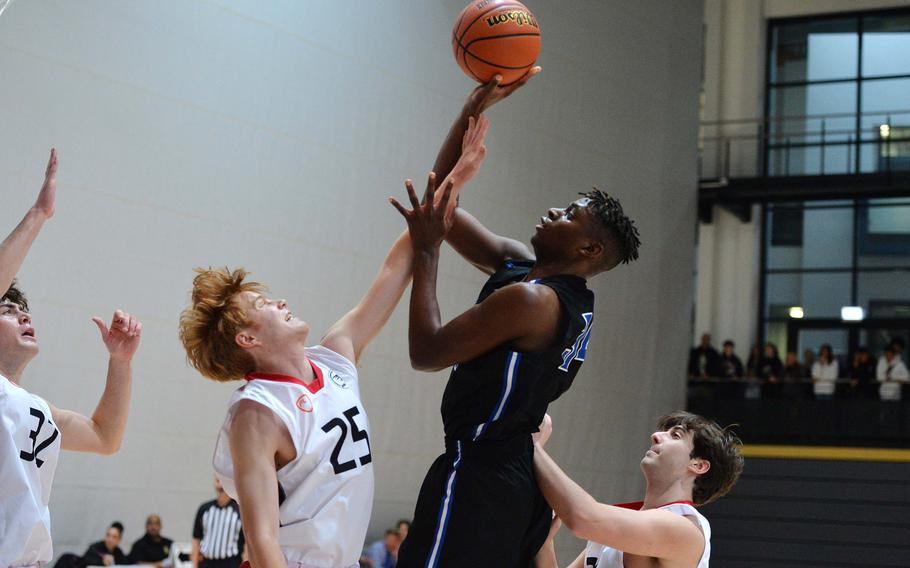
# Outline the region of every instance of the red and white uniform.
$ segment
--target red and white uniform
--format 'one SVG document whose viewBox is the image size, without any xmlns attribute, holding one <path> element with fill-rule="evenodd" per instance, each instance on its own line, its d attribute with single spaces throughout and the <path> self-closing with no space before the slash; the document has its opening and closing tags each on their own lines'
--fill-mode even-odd
<svg viewBox="0 0 910 568">
<path fill-rule="evenodd" d="M 373 501 L 374 481 L 367 416 L 361 401 L 356 367 L 350 360 L 322 346 L 306 348 L 306 355 L 314 369 L 315 379 L 309 386 L 296 377 L 255 372 L 247 377 L 248 382 L 233 394 L 217 443 L 213 462 L 215 471 L 229 496 L 237 498 L 229 435 L 236 404 L 242 400 L 252 400 L 268 408 L 280 418 L 290 434 L 297 452 L 295 459 L 277 471 L 279 486 L 279 544 L 290 566 L 304 568 L 342 568 L 357 567 L 367 530 Z"/>
<path fill-rule="evenodd" d="M 54 475 L 60 451 L 61 437 L 52 417 L 50 407 L 42 398 L 30 393 L 0 375 L 0 568 L 43 565 L 51 561 L 53 556 L 48 505 Z"/>
<path fill-rule="evenodd" d="M 695 517 L 704 536 L 705 544 L 703 553 L 698 563 L 694 568 L 708 568 L 710 555 L 710 543 L 711 531 L 709 521 L 696 510 L 693 503 L 686 501 L 670 503 L 657 508 L 666 510 L 682 516 Z M 585 566 L 596 568 L 623 568 L 623 552 L 601 544 L 589 541 L 585 551 Z M 638 502 L 618 505 L 625 508 L 639 510 L 644 503 Z"/>
</svg>

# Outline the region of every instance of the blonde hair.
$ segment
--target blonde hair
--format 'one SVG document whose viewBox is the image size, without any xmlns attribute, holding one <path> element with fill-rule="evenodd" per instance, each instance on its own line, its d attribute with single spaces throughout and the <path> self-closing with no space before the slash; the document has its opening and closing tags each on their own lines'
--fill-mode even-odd
<svg viewBox="0 0 910 568">
<path fill-rule="evenodd" d="M 234 299 L 242 292 L 262 293 L 267 288 L 259 282 L 243 282 L 249 272 L 242 268 L 232 270 L 225 268 L 195 268 L 197 275 L 193 280 L 192 305 L 181 313 L 179 337 L 186 351 L 188 362 L 205 377 L 220 382 L 242 379 L 248 373 L 254 371 L 254 362 L 251 356 L 236 344 L 235 339 L 238 332 L 249 324 L 243 309 Z"/>
</svg>

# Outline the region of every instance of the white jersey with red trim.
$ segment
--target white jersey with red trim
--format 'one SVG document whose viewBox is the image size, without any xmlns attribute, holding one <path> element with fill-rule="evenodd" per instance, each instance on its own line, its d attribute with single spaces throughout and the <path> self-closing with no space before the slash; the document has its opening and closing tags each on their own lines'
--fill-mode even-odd
<svg viewBox="0 0 910 568">
<path fill-rule="evenodd" d="M 710 543 L 711 531 L 709 521 L 695 509 L 691 502 L 674 502 L 657 508 L 669 511 L 682 516 L 689 516 L 695 518 L 704 536 L 705 546 L 701 557 L 698 563 L 694 568 L 708 568 L 710 555 Z M 584 567 L 589 568 L 623 568 L 623 552 L 601 544 L 589 541 L 585 550 L 585 560 Z M 640 508 L 640 502 L 638 507 L 633 507 L 629 504 L 619 505 L 625 508 Z"/>
<path fill-rule="evenodd" d="M 268 408 L 280 418 L 290 434 L 297 452 L 296 458 L 277 471 L 279 486 L 279 544 L 288 562 L 309 568 L 335 568 L 357 566 L 369 523 L 373 499 L 374 481 L 367 416 L 360 399 L 357 370 L 350 360 L 323 346 L 306 348 L 306 355 L 314 369 L 315 381 L 307 385 L 297 378 L 283 375 L 256 373 L 249 375 L 247 384 L 235 391 L 230 401 L 227 416 L 219 435 L 213 461 L 215 471 L 229 496 L 237 499 L 230 448 L 230 428 L 237 403 L 242 400 L 252 400 Z"/>
<path fill-rule="evenodd" d="M 0 375 L 0 567 L 37 565 L 50 562 L 53 555 L 48 504 L 61 444 L 59 432 L 52 418 L 50 406 L 40 397 L 30 393 Z"/>
</svg>

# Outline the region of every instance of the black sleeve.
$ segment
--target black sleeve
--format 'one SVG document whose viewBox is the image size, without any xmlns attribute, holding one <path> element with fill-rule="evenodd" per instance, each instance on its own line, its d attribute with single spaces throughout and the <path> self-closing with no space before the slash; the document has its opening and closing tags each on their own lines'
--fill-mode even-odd
<svg viewBox="0 0 910 568">
<path fill-rule="evenodd" d="M 124 554 L 122 550 L 118 546 L 115 550 L 113 555 L 115 560 L 115 564 L 122 565 L 130 563 L 128 556 Z"/>
<path fill-rule="evenodd" d="M 744 371 L 742 363 L 740 359 L 734 355 L 735 377 L 740 378 L 744 376 Z"/>
<path fill-rule="evenodd" d="M 103 563 L 99 549 L 104 547 L 102 542 L 97 542 L 89 546 L 82 558 L 85 565 L 102 565 Z"/>
<path fill-rule="evenodd" d="M 203 539 L 203 531 L 202 518 L 206 508 L 207 503 L 206 503 L 199 507 L 196 515 L 193 528 L 192 537 L 195 539 Z"/>
</svg>

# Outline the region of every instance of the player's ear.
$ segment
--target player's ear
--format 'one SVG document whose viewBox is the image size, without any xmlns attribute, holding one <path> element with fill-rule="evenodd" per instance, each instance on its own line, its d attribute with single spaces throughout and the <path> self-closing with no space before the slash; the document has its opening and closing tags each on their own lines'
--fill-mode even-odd
<svg viewBox="0 0 910 568">
<path fill-rule="evenodd" d="M 236 344 L 242 348 L 247 349 L 251 348 L 255 346 L 260 345 L 260 343 L 254 336 L 250 334 L 246 331 L 241 331 L 236 334 L 235 339 Z"/>
<path fill-rule="evenodd" d="M 590 240 L 586 245 L 581 248 L 581 254 L 585 257 L 591 260 L 600 260 L 606 252 L 604 244 L 596 240 Z"/>
<path fill-rule="evenodd" d="M 696 475 L 702 475 L 708 472 L 710 469 L 711 464 L 708 460 L 701 458 L 692 458 L 689 464 L 688 469 Z"/>
</svg>

